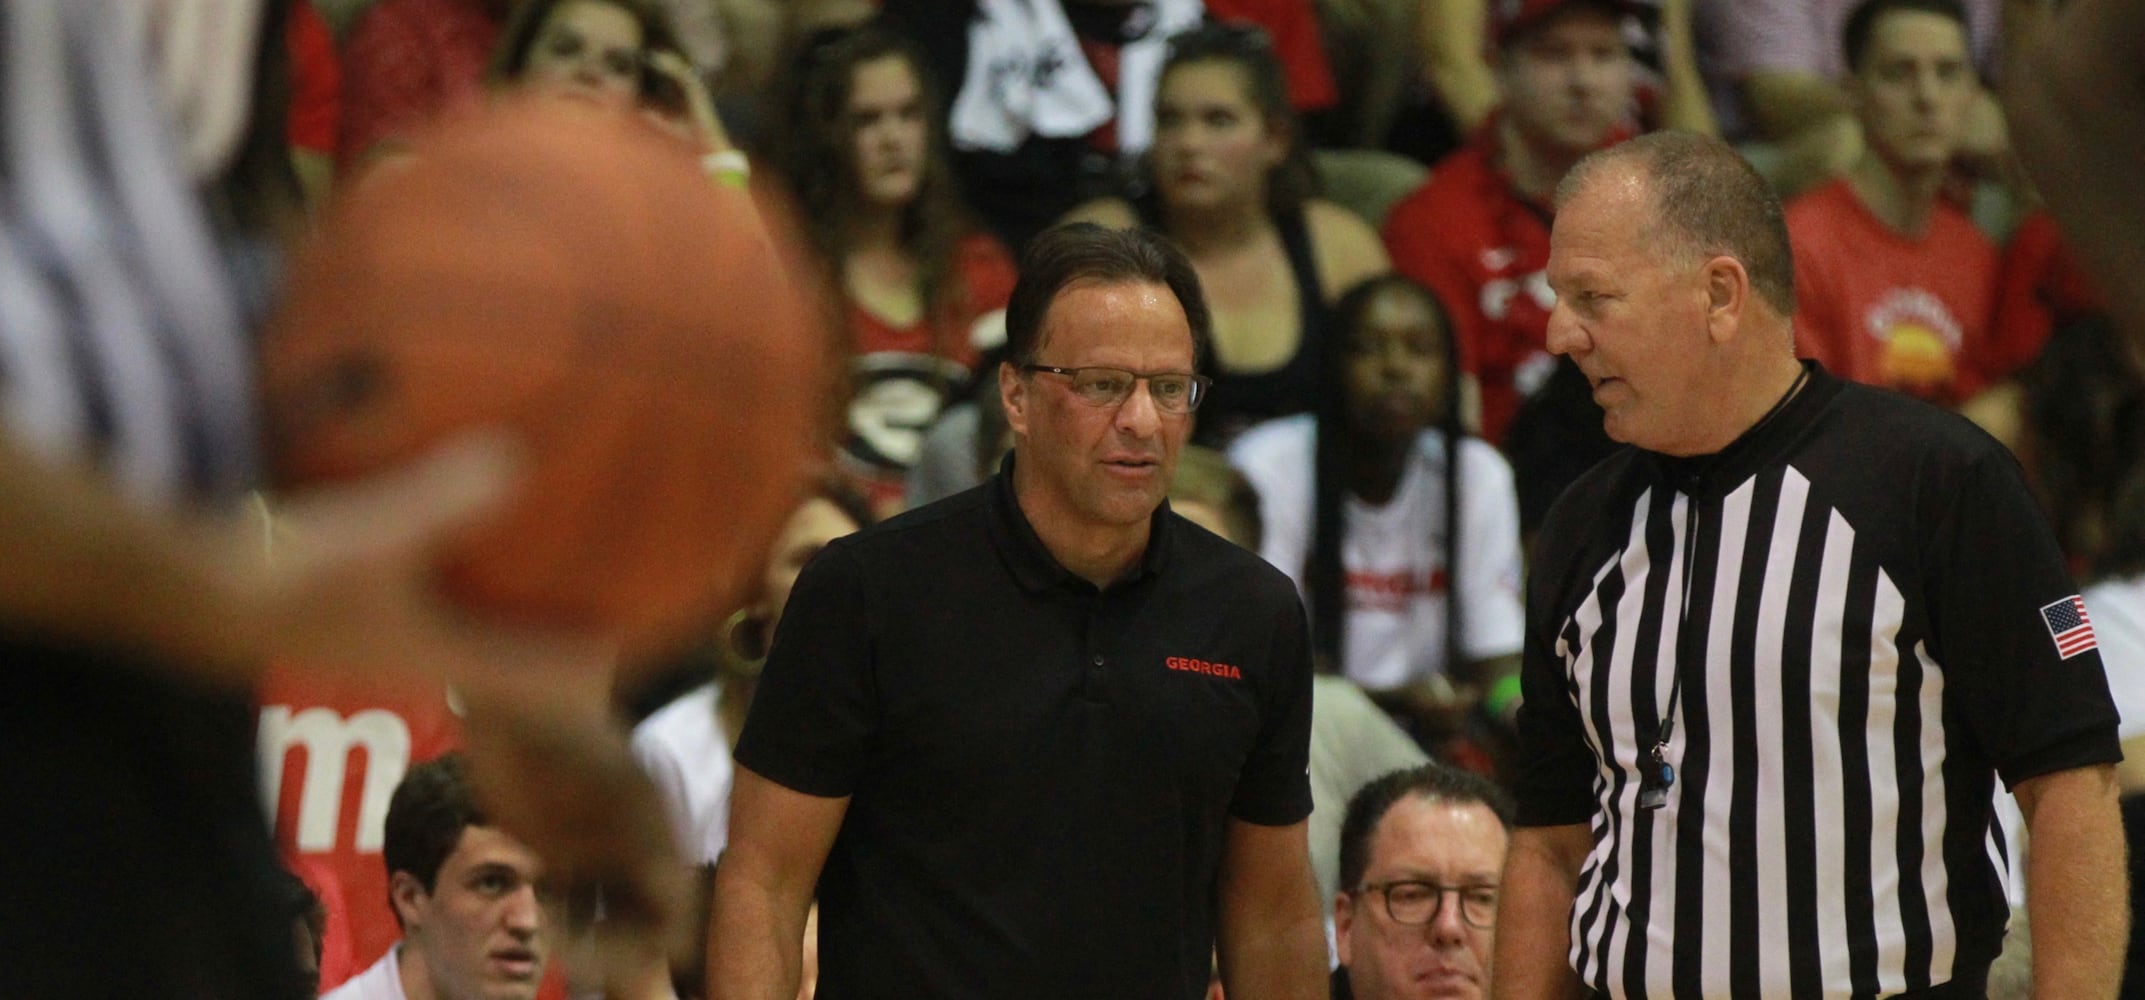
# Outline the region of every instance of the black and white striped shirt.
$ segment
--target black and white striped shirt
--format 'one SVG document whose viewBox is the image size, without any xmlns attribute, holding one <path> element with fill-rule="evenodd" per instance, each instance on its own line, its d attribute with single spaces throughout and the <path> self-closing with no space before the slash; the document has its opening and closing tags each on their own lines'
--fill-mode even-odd
<svg viewBox="0 0 2145 1000">
<path fill-rule="evenodd" d="M 1908 399 L 1813 373 L 1811 381 L 1781 412 L 1718 455 L 1684 461 L 1630 449 L 1602 463 L 1561 498 L 1540 536 L 1529 597 L 1520 814 L 1523 825 L 1590 824 L 1593 836 L 1570 921 L 1572 967 L 1596 990 L 1625 997 L 1864 997 L 1980 980 L 1999 948 L 2006 923 L 2007 850 L 1991 819 L 1995 784 L 2117 758 L 2114 713 L 2096 652 L 2061 658 L 2038 609 L 2075 593 L 2050 532 L 2008 452 L 1959 418 Z M 1640 771 L 1655 743 L 1680 662 L 1682 675 L 1666 757 L 1677 773 L 1661 809 L 1639 809 Z"/>
<path fill-rule="evenodd" d="M 247 481 L 252 460 L 250 348 L 220 260 L 145 64 L 146 42 L 125 4 L 71 0 L 13 0 L 0 6 L 0 421 L 12 436 L 53 459 L 93 459 L 122 493 L 141 503 L 167 506 L 183 498 L 228 492 Z"/>
</svg>

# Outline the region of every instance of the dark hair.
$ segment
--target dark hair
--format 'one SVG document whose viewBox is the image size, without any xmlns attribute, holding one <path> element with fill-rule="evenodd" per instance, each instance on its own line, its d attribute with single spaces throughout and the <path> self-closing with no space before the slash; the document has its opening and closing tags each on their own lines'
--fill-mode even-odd
<svg viewBox="0 0 2145 1000">
<path fill-rule="evenodd" d="M 1195 368 L 1206 355 L 1211 322 L 1195 270 L 1182 250 L 1165 236 L 1143 229 L 1113 229 L 1084 221 L 1054 226 L 1032 240 L 1021 260 L 1018 278 L 1006 309 L 1006 361 L 1017 366 L 1035 362 L 1040 345 L 1041 325 L 1052 303 L 1066 288 L 1079 283 L 1154 283 L 1169 286 L 1186 315 L 1193 343 Z"/>
<path fill-rule="evenodd" d="M 1165 81 L 1174 70 L 1189 65 L 1217 62 L 1234 65 L 1243 75 L 1248 97 L 1270 129 L 1287 136 L 1285 157 L 1269 171 L 1267 179 L 1267 209 L 1277 217 L 1292 217 L 1301 211 L 1305 202 L 1318 193 L 1317 179 L 1295 110 L 1290 101 L 1286 76 L 1266 32 L 1257 26 L 1210 22 L 1172 37 L 1158 81 Z"/>
<path fill-rule="evenodd" d="M 921 181 L 915 197 L 902 209 L 898 237 L 902 250 L 915 259 L 927 317 L 931 320 L 934 353 L 944 356 L 955 352 L 969 332 L 956 323 L 966 310 L 966 288 L 954 259 L 959 241 L 975 228 L 950 166 L 944 97 L 918 47 L 906 37 L 874 24 L 851 30 L 822 32 L 807 39 L 789 60 L 784 79 L 777 87 L 786 126 L 772 135 L 770 154 L 804 212 L 807 237 L 838 287 L 842 262 L 852 250 L 849 227 L 860 198 L 856 177 L 855 130 L 848 113 L 858 67 L 887 58 L 900 58 L 917 80 L 926 135 Z"/>
<path fill-rule="evenodd" d="M 1669 249 L 1690 256 L 1730 256 L 1741 262 L 1760 297 L 1784 318 L 1795 311 L 1794 265 L 1782 206 L 1771 185 L 1734 148 L 1716 138 L 1686 132 L 1662 131 L 1640 136 L 1588 155 L 1570 170 L 1558 186 L 1555 203 L 1561 207 L 1592 181 L 1596 173 L 1612 164 L 1634 160 L 1646 170 L 1654 235 Z"/>
<path fill-rule="evenodd" d="M 622 10 L 633 18 L 642 33 L 642 54 L 661 51 L 684 54 L 666 11 L 650 0 L 522 0 L 507 21 L 487 63 L 485 80 L 495 85 L 517 81 L 526 69 L 538 35 L 553 13 L 565 4 L 579 2 L 594 3 Z M 645 100 L 663 98 L 656 103 L 669 104 L 673 99 L 656 93 L 656 75 L 647 70 L 644 58 L 640 77 L 639 96 Z M 683 102 L 681 94 L 674 99 Z"/>
<path fill-rule="evenodd" d="M 1361 787 L 1349 800 L 1340 832 L 1339 885 L 1343 891 L 1351 891 L 1359 885 L 1369 867 L 1371 847 L 1377 827 L 1394 805 L 1409 796 L 1456 805 L 1479 804 L 1489 809 L 1508 832 L 1514 822 L 1514 807 L 1508 793 L 1490 780 L 1477 774 L 1432 761 L 1390 772 Z"/>
<path fill-rule="evenodd" d="M 1357 445 L 1349 422 L 1345 357 L 1371 306 L 1385 293 L 1414 295 L 1427 307 L 1444 338 L 1445 383 L 1441 387 L 1443 408 L 1436 421 L 1445 441 L 1446 473 L 1443 478 L 1445 563 L 1449 578 L 1457 569 L 1461 469 L 1459 447 L 1464 436 L 1460 414 L 1460 372 L 1456 332 L 1447 309 L 1433 290 L 1397 272 L 1371 277 L 1348 290 L 1334 306 L 1332 332 L 1321 339 L 1320 391 L 1317 398 L 1311 535 L 1304 570 L 1315 649 L 1322 669 L 1345 674 L 1346 599 L 1343 547 L 1347 457 Z M 1460 660 L 1460 603 L 1456 586 L 1447 586 L 1445 663 L 1449 669 Z"/>
<path fill-rule="evenodd" d="M 465 763 L 459 754 L 448 754 L 410 767 L 392 794 L 384 826 L 383 861 L 389 875 L 403 871 L 417 878 L 428 892 L 433 891 L 441 867 L 457 846 L 466 827 L 488 825 L 467 775 Z"/>
<path fill-rule="evenodd" d="M 1851 72 L 1860 72 L 1877 21 L 1887 14 L 1898 12 L 1921 12 L 1945 17 L 1957 23 L 1962 33 L 1970 36 L 1969 21 L 1963 5 L 1957 0 L 1865 0 L 1850 15 L 1843 30 L 1842 43 L 1847 68 Z"/>
</svg>

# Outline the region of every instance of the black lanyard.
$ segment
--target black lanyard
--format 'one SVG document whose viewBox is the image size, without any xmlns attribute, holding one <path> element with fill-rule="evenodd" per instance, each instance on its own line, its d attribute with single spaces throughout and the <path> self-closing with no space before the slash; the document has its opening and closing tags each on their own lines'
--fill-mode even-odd
<svg viewBox="0 0 2145 1000">
<path fill-rule="evenodd" d="M 1703 659 L 1699 656 L 1685 657 L 1684 651 L 1689 641 L 1690 612 L 1697 544 L 1698 510 L 1702 500 L 1694 488 L 1687 502 L 1685 521 L 1681 603 L 1674 665 L 1667 705 L 1660 718 L 1659 731 L 1641 773 L 1638 804 L 1641 810 L 1659 809 L 1666 805 L 1668 789 L 1675 783 L 1675 767 L 1667 761 L 1667 751 L 1673 733 L 1680 696 L 1681 679 L 1686 659 Z M 1751 439 L 1771 422 L 1800 391 L 1809 378 L 1809 368 L 1805 364 L 1789 389 L 1745 434 L 1744 439 Z"/>
</svg>

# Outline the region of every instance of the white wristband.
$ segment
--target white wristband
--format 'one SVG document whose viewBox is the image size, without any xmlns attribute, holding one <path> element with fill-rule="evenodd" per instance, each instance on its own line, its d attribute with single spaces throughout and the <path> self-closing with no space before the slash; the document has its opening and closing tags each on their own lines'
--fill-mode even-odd
<svg viewBox="0 0 2145 1000">
<path fill-rule="evenodd" d="M 740 178 L 750 178 L 750 163 L 745 154 L 737 150 L 733 149 L 703 154 L 700 161 L 704 171 L 711 175 L 725 175 Z"/>
</svg>

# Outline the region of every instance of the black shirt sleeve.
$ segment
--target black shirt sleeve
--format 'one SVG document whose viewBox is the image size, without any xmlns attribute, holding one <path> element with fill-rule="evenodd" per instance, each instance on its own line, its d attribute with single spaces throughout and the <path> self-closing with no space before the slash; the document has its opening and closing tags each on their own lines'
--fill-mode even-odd
<svg viewBox="0 0 2145 1000">
<path fill-rule="evenodd" d="M 1307 764 L 1311 718 L 1311 663 L 1306 616 L 1292 586 L 1277 571 L 1274 576 L 1286 590 L 1287 610 L 1278 609 L 1270 664 L 1271 690 L 1264 695 L 1261 726 L 1256 745 L 1243 766 L 1229 811 L 1234 818 L 1267 826 L 1286 826 L 1305 819 L 1313 810 Z"/>
<path fill-rule="evenodd" d="M 1598 519 L 1580 512 L 1608 510 L 1607 497 L 1587 488 L 1600 482 L 1592 477 L 1567 493 L 1552 510 L 1539 538 L 1527 581 L 1526 624 L 1522 654 L 1522 699 L 1516 722 L 1520 748 L 1514 784 L 1518 826 L 1560 826 L 1589 822 L 1598 808 L 1593 786 L 1599 769 L 1557 642 L 1569 599 L 1565 591 L 1572 580 L 1585 577 L 1578 564 L 1587 549 L 1581 543 Z"/>
<path fill-rule="evenodd" d="M 1947 701 L 1962 717 L 2008 786 L 2048 772 L 2120 760 L 2116 734 L 2117 716 L 2097 649 L 2062 656 L 2045 609 L 2070 602 L 2080 591 L 2066 571 L 2059 546 L 2013 459 L 1991 445 L 1972 458 L 1954 477 L 1935 476 L 1934 516 L 1922 556 L 1929 592 L 1933 652 L 1956 687 Z"/>
<path fill-rule="evenodd" d="M 845 540 L 837 540 L 806 565 L 789 598 L 735 753 L 736 761 L 758 774 L 794 790 L 825 798 L 853 794 L 879 721 L 879 700 L 875 685 L 865 584 L 861 567 Z"/>
</svg>

